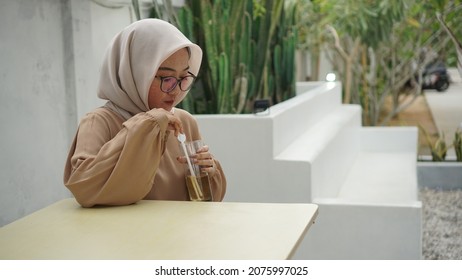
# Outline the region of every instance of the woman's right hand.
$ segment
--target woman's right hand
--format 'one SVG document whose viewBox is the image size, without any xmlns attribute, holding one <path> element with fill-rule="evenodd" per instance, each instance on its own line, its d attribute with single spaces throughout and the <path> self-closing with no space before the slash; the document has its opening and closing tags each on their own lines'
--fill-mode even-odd
<svg viewBox="0 0 462 280">
<path fill-rule="evenodd" d="M 158 109 L 164 111 L 168 119 L 168 125 L 167 129 L 173 131 L 176 138 L 179 134 L 180 134 L 184 133 L 182 124 L 179 118 L 172 113 L 163 109 Z"/>
</svg>

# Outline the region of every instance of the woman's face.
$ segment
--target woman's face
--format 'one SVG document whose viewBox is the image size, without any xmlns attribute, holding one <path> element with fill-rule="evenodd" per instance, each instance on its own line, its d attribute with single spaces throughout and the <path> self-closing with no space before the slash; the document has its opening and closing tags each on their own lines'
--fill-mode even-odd
<svg viewBox="0 0 462 280">
<path fill-rule="evenodd" d="M 172 91 L 168 93 L 164 93 L 161 89 L 161 81 L 160 77 L 172 76 L 180 79 L 191 74 L 188 73 L 189 67 L 189 55 L 187 50 L 188 49 L 184 48 L 179 50 L 166 59 L 160 66 L 152 83 L 149 90 L 148 100 L 148 104 L 150 109 L 157 108 L 162 108 L 168 111 L 172 109 L 176 99 L 181 92 L 179 85 L 176 86 Z"/>
</svg>

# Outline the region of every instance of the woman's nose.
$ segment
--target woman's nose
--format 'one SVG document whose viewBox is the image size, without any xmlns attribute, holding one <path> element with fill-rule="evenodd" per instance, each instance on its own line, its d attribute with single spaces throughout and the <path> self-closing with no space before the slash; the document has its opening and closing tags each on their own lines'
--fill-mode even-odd
<svg viewBox="0 0 462 280">
<path fill-rule="evenodd" d="M 169 95 L 176 97 L 177 96 L 181 93 L 181 90 L 178 84 L 170 93 L 169 91 Z"/>
</svg>

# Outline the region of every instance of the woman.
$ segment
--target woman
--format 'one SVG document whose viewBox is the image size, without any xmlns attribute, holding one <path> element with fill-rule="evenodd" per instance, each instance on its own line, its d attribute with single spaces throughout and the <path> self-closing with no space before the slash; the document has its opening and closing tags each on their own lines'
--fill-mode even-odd
<svg viewBox="0 0 462 280">
<path fill-rule="evenodd" d="M 174 26 L 164 21 L 156 19 L 144 19 L 131 24 L 115 36 L 106 52 L 101 71 L 97 96 L 108 101 L 104 106 L 87 114 L 81 121 L 67 159 L 64 175 L 64 183 L 83 207 L 90 207 L 97 205 L 122 205 L 131 204 L 143 199 L 176 200 L 189 200 L 185 179 L 184 158 L 179 157 L 181 153 L 176 135 L 183 132 L 189 141 L 202 139 L 196 122 L 192 115 L 185 111 L 174 107 L 184 99 L 199 71 L 202 55 L 200 47 L 192 43 Z M 214 201 L 222 201 L 226 190 L 226 180 L 219 162 L 213 158 L 206 145 L 197 156 L 196 161 L 209 175 Z"/>
</svg>

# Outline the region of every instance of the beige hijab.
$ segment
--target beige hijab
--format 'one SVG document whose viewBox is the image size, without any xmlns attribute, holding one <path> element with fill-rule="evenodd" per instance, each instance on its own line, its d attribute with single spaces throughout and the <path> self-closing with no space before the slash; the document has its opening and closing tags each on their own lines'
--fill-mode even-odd
<svg viewBox="0 0 462 280">
<path fill-rule="evenodd" d="M 198 45 L 194 44 L 179 31 L 176 27 L 165 21 L 157 19 L 144 19 L 133 23 L 124 29 L 114 37 L 106 51 L 102 65 L 98 89 L 98 98 L 109 100 L 105 106 L 118 113 L 127 119 L 138 113 L 149 111 L 148 96 L 150 86 L 161 63 L 171 55 L 182 48 L 189 47 L 191 54 L 189 65 L 191 74 L 198 75 L 202 57 L 202 50 Z M 176 100 L 174 106 L 183 100 L 188 92 L 182 92 Z"/>
</svg>

